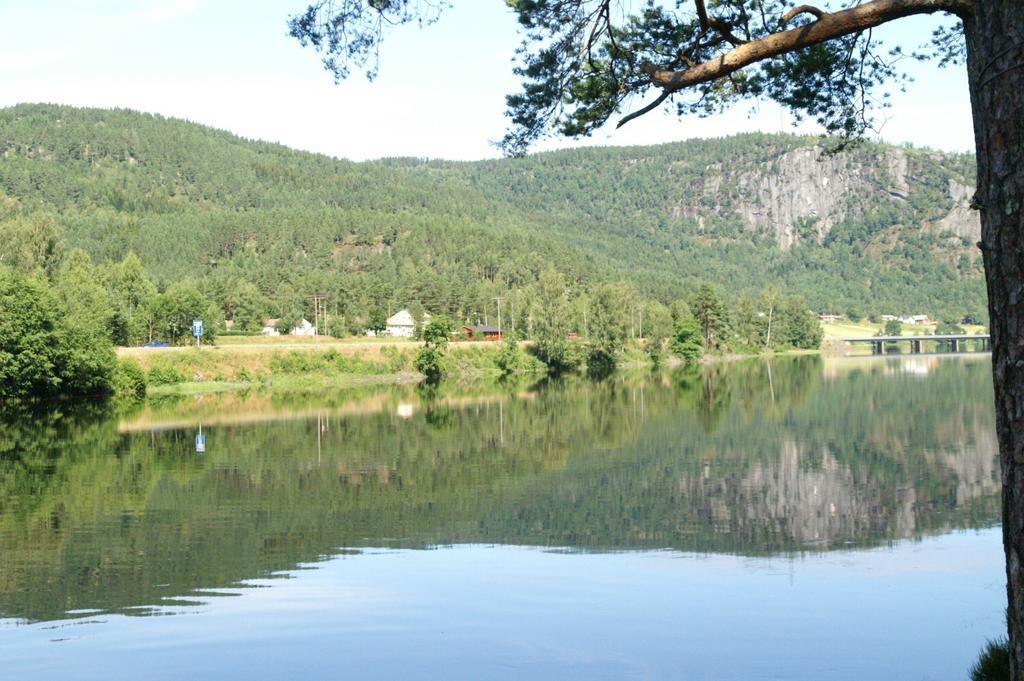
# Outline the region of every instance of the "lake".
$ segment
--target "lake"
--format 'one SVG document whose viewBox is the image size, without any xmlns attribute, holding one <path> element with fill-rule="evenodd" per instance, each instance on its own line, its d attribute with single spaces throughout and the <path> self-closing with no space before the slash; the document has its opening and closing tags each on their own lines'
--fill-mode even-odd
<svg viewBox="0 0 1024 681">
<path fill-rule="evenodd" d="M 985 641 L 1004 632 L 1005 581 L 999 522 L 999 472 L 988 357 L 915 356 L 825 360 L 811 356 L 740 362 L 658 374 L 622 374 L 601 383 L 577 379 L 510 384 L 445 384 L 441 388 L 377 387 L 326 394 L 260 392 L 152 400 L 142 405 L 94 405 L 6 416 L 0 438 L 0 679 L 282 679 L 286 678 L 573 679 L 963 679 Z"/>
</svg>

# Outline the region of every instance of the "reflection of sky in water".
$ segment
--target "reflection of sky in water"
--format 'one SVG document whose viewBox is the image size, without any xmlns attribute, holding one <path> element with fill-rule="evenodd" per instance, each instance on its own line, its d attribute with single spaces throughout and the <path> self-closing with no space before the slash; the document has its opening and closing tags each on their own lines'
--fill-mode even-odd
<svg viewBox="0 0 1024 681">
<path fill-rule="evenodd" d="M 460 546 L 424 551 L 373 551 L 334 558 L 287 573 L 283 579 L 255 580 L 239 587 L 189 595 L 190 602 L 155 610 L 177 616 L 140 618 L 114 615 L 30 625 L 0 624 L 0 650 L 5 678 L 86 679 L 485 678 L 876 679 L 962 679 L 985 639 L 1000 633 L 1005 599 L 999 529 L 989 529 L 901 543 L 891 548 L 766 559 L 656 551 L 595 554 L 508 547 Z"/>
</svg>

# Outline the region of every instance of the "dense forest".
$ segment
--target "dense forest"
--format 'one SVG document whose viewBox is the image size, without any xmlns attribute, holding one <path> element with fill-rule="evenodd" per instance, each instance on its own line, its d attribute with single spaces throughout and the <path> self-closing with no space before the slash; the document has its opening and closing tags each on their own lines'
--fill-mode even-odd
<svg viewBox="0 0 1024 681">
<path fill-rule="evenodd" d="M 755 301 L 768 286 L 804 300 L 815 312 L 926 313 L 938 318 L 985 317 L 985 292 L 975 240 L 976 218 L 965 208 L 974 165 L 971 157 L 865 143 L 838 156 L 823 155 L 815 138 L 757 134 L 648 147 L 580 149 L 474 163 L 396 159 L 355 163 L 241 138 L 192 123 L 122 110 L 82 109 L 48 105 L 21 105 L 0 110 L 0 263 L 25 271 L 57 272 L 72 254 L 83 253 L 97 266 L 141 270 L 156 294 L 177 286 L 202 292 L 220 319 L 313 318 L 313 294 L 325 295 L 328 312 L 347 330 L 359 330 L 375 310 L 422 309 L 461 320 L 494 322 L 500 295 L 506 322 L 526 336 L 541 274 L 552 270 L 565 279 L 571 300 L 588 299 L 602 284 L 626 287 L 629 297 L 665 304 L 692 297 L 703 283 L 714 285 L 733 306 L 745 295 Z M 130 341 L 154 335 L 138 329 L 123 332 Z M 582 311 L 569 322 L 577 331 L 585 323 Z"/>
</svg>

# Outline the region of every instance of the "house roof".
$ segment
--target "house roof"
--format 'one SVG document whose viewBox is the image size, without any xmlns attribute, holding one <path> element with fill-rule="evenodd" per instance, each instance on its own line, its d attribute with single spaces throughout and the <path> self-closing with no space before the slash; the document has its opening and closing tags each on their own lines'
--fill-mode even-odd
<svg viewBox="0 0 1024 681">
<path fill-rule="evenodd" d="M 499 327 L 493 326 L 476 324 L 478 325 L 464 325 L 464 329 L 471 330 L 474 334 L 478 333 L 491 334 L 496 334 L 500 333 Z"/>
<path fill-rule="evenodd" d="M 415 321 L 411 312 L 407 309 L 402 309 L 387 319 L 386 324 L 389 326 L 406 326 L 410 327 L 415 326 Z M 431 317 L 428 313 L 424 312 L 423 317 L 423 321 L 425 322 L 429 321 Z"/>
</svg>

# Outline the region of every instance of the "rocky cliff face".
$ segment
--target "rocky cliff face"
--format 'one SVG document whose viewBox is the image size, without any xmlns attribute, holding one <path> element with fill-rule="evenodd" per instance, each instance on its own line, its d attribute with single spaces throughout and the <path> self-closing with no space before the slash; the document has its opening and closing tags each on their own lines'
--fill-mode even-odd
<svg viewBox="0 0 1024 681">
<path fill-rule="evenodd" d="M 927 190 L 936 179 L 915 173 L 910 153 L 900 148 L 887 148 L 876 154 L 828 153 L 818 145 L 788 151 L 770 163 L 736 174 L 721 164 L 708 167 L 702 185 L 695 194 L 702 198 L 715 197 L 715 204 L 709 209 L 706 202 L 685 201 L 672 208 L 673 217 L 694 219 L 702 231 L 711 214 L 734 214 L 749 229 L 771 235 L 782 249 L 787 250 L 803 240 L 812 239 L 822 243 L 836 225 L 848 219 L 859 219 L 874 209 L 890 204 L 901 212 L 914 212 L 909 203 L 915 193 Z M 974 241 L 980 237 L 980 218 L 969 206 L 973 190 L 961 177 L 946 177 L 942 199 L 947 205 L 931 205 L 937 216 L 919 216 L 916 226 L 938 234 L 949 233 Z"/>
<path fill-rule="evenodd" d="M 931 227 L 939 233 L 949 232 L 973 242 L 977 242 L 980 238 L 980 215 L 969 207 L 974 193 L 974 188 L 954 179 L 950 178 L 948 182 L 948 192 L 952 205 L 950 212 L 944 217 L 934 222 Z"/>
</svg>

